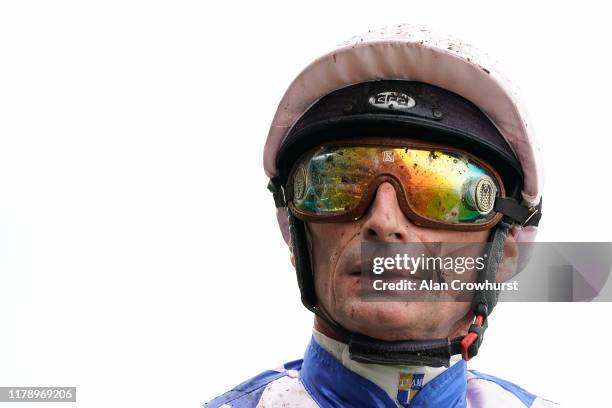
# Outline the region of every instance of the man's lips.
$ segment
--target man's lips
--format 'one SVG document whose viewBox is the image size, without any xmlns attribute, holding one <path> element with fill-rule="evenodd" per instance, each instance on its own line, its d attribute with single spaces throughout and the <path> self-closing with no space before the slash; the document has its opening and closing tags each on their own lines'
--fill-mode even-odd
<svg viewBox="0 0 612 408">
<path fill-rule="evenodd" d="M 370 271 L 364 271 L 363 276 L 362 273 L 361 266 L 359 265 L 349 270 L 348 275 L 352 277 L 361 277 L 373 279 L 396 280 L 403 279 L 424 280 L 433 278 L 433 271 L 419 269 L 413 273 L 409 270 L 399 269 L 386 269 L 381 275 L 374 274 Z"/>
</svg>

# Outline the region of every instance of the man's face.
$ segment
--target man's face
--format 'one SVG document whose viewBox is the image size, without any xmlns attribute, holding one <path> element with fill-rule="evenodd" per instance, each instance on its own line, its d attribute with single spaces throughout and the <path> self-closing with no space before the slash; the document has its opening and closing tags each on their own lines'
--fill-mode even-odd
<svg viewBox="0 0 612 408">
<path fill-rule="evenodd" d="M 358 221 L 339 223 L 306 223 L 310 243 L 318 304 L 337 322 L 349 330 L 384 340 L 420 340 L 458 336 L 464 332 L 472 319 L 470 302 L 427 302 L 387 301 L 383 302 L 363 301 L 360 295 L 360 282 L 361 242 L 366 241 L 395 243 L 460 242 L 485 242 L 490 230 L 468 232 L 434 229 L 417 226 L 406 217 L 399 206 L 395 189 L 390 183 L 386 182 L 379 186 L 368 210 Z"/>
</svg>

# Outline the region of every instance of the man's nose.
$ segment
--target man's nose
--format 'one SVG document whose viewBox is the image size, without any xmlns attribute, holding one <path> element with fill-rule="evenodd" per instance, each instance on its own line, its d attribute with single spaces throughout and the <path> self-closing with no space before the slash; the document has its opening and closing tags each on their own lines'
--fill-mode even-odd
<svg viewBox="0 0 612 408">
<path fill-rule="evenodd" d="M 383 182 L 378 187 L 374 198 L 367 212 L 364 217 L 365 221 L 362 227 L 362 235 L 366 241 L 398 242 L 409 242 L 414 241 L 416 237 L 411 235 L 413 235 L 412 223 L 406 218 L 399 205 L 395 189 L 389 182 Z"/>
</svg>

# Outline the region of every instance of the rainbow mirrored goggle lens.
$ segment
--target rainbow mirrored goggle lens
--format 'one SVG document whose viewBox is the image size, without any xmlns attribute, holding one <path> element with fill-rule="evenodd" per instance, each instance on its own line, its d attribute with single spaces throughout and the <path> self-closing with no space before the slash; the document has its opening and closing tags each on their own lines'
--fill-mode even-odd
<svg viewBox="0 0 612 408">
<path fill-rule="evenodd" d="M 387 147 L 327 145 L 322 146 L 303 157 L 293 169 L 288 182 L 289 208 L 300 219 L 317 222 L 332 222 L 356 220 L 362 215 L 369 205 L 379 185 L 386 181 L 394 185 L 400 206 L 405 214 L 419 225 L 442 228 L 452 226 L 468 230 L 488 228 L 501 219 L 492 209 L 497 194 L 503 194 L 503 185 L 494 170 L 470 157 L 465 153 L 421 147 Z"/>
</svg>

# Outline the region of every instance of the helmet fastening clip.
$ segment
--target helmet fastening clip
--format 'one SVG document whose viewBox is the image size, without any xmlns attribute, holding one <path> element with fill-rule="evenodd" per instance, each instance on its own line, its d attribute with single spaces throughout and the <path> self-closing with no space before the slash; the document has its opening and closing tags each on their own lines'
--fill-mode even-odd
<svg viewBox="0 0 612 408">
<path fill-rule="evenodd" d="M 485 304 L 479 303 L 476 308 L 474 323 L 470 325 L 467 335 L 460 341 L 461 347 L 462 358 L 467 361 L 476 356 L 484 335 L 485 330 L 488 326 L 487 318 L 488 314 L 488 309 Z"/>
</svg>

